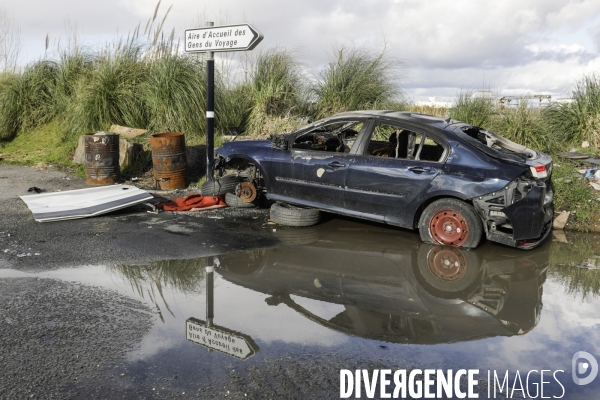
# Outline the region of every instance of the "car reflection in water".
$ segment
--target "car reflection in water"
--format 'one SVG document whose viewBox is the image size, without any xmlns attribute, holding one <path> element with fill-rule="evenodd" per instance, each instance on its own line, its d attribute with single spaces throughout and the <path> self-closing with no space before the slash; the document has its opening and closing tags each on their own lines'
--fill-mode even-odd
<svg viewBox="0 0 600 400">
<path fill-rule="evenodd" d="M 486 245 L 476 251 L 465 251 L 455 248 L 424 244 L 412 235 L 366 224 L 335 220 L 314 228 L 277 230 L 277 234 L 286 245 L 278 248 L 236 253 L 215 257 L 216 272 L 229 282 L 270 295 L 265 301 L 272 306 L 287 306 L 314 322 L 339 332 L 365 338 L 395 343 L 432 344 L 474 340 L 497 336 L 508 336 L 527 333 L 538 324 L 542 307 L 542 286 L 546 278 L 548 259 L 547 246 L 528 252 Z M 331 318 L 324 318 L 300 305 L 297 296 L 343 306 L 343 311 Z"/>
</svg>

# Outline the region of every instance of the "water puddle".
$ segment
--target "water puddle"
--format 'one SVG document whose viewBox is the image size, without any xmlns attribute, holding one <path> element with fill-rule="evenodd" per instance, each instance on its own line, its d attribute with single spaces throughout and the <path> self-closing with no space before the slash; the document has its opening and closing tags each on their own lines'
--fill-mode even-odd
<svg viewBox="0 0 600 400">
<path fill-rule="evenodd" d="M 570 236 L 568 241 L 552 242 L 532 251 L 515 250 L 491 243 L 472 251 L 422 244 L 416 234 L 358 222 L 333 220 L 314 228 L 276 231 L 282 246 L 197 259 L 164 261 L 143 265 L 88 266 L 32 274 L 0 269 L 0 278 L 35 277 L 98 286 L 147 303 L 154 311 L 154 325 L 116 373 L 123 371 L 132 386 L 119 393 L 142 393 L 146 396 L 179 393 L 210 397 L 216 395 L 245 398 L 286 397 L 339 397 L 340 369 L 454 369 L 478 369 L 480 399 L 488 396 L 488 373 L 503 378 L 507 370 L 513 397 L 533 397 L 544 380 L 544 395 L 568 398 L 595 398 L 600 385 L 600 376 L 585 386 L 574 383 L 572 368 L 588 363 L 571 363 L 575 353 L 584 351 L 600 359 L 600 270 L 600 237 L 591 235 Z M 529 395 L 514 383 L 518 373 L 524 383 L 529 378 Z M 584 368 L 578 376 L 595 372 Z"/>
</svg>

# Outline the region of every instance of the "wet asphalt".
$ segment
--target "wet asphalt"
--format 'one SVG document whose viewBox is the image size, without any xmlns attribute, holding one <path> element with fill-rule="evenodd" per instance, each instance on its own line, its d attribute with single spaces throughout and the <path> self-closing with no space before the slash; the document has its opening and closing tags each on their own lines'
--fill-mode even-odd
<svg viewBox="0 0 600 400">
<path fill-rule="evenodd" d="M 0 399 L 57 398 L 127 398 L 274 399 L 339 398 L 340 370 L 374 369 L 475 368 L 502 371 L 541 369 L 566 370 L 561 377 L 571 399 L 595 398 L 600 382 L 581 388 L 569 381 L 571 356 L 581 349 L 600 356 L 600 297 L 596 272 L 600 263 L 600 235 L 550 242 L 528 253 L 489 243 L 472 252 L 434 248 L 421 242 L 417 233 L 356 220 L 326 216 L 319 226 L 303 229 L 287 229 L 269 224 L 268 209 L 223 209 L 204 212 L 152 214 L 142 205 L 94 218 L 38 224 L 19 197 L 32 185 L 47 191 L 87 188 L 85 182 L 59 170 L 0 165 Z M 249 337 L 256 343 L 256 353 L 244 361 L 189 340 L 186 329 L 188 319 L 206 321 L 213 313 L 215 326 Z M 434 260 L 456 257 L 470 267 L 455 283 L 466 282 L 460 290 L 446 281 L 441 287 L 430 269 Z M 482 378 L 477 386 L 481 398 L 486 398 L 487 384 Z M 207 262 L 214 265 L 214 281 L 208 279 Z M 192 192 L 183 191 L 167 195 L 175 198 Z M 555 384 L 550 395 L 561 393 Z"/>
<path fill-rule="evenodd" d="M 88 187 L 83 180 L 53 169 L 38 170 L 28 167 L 0 165 L 0 207 L 2 215 L 0 222 L 0 267 L 25 271 L 45 270 L 90 264 L 128 263 L 132 264 L 149 262 L 154 260 L 179 258 L 183 259 L 220 254 L 231 251 L 270 246 L 278 243 L 269 227 L 263 227 L 268 219 L 268 209 L 243 210 L 231 209 L 187 213 L 164 212 L 152 215 L 148 206 L 135 206 L 109 214 L 92 218 L 44 223 L 37 223 L 28 209 L 18 196 L 27 195 L 29 187 L 38 187 L 46 192 L 70 190 Z M 192 190 L 167 194 L 171 198 L 191 194 Z"/>
<path fill-rule="evenodd" d="M 100 398 L 118 398 L 124 395 L 137 397 L 141 395 L 125 372 L 117 373 L 124 354 L 133 349 L 158 317 L 158 313 L 143 303 L 103 289 L 49 279 L 27 278 L 4 278 L 0 283 L 0 398 L 77 398 L 84 395 Z M 27 190 L 36 186 L 46 192 L 63 191 L 88 187 L 83 180 L 63 171 L 0 164 L 0 269 L 27 272 L 40 272 L 85 265 L 144 264 L 159 260 L 194 258 L 250 248 L 269 246 L 279 243 L 266 225 L 269 210 L 218 210 L 201 213 L 185 213 L 163 212 L 154 215 L 147 206 L 136 206 L 94 218 L 44 223 L 37 222 L 19 196 L 33 194 Z M 191 190 L 166 194 L 170 198 L 187 195 Z"/>
</svg>

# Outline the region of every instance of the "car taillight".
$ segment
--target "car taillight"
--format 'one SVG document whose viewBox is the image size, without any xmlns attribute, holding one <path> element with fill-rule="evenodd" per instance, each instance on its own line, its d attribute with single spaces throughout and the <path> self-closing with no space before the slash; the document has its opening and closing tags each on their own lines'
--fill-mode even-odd
<svg viewBox="0 0 600 400">
<path fill-rule="evenodd" d="M 531 172 L 533 176 L 534 177 L 539 179 L 546 178 L 547 176 L 546 166 L 544 165 L 538 165 L 530 167 Z"/>
</svg>

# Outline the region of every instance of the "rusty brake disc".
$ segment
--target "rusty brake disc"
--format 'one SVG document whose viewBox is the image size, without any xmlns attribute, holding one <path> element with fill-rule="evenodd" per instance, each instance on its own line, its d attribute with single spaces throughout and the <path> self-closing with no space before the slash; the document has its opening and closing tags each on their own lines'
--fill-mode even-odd
<svg viewBox="0 0 600 400">
<path fill-rule="evenodd" d="M 236 188 L 235 194 L 244 202 L 249 203 L 255 200 L 257 196 L 257 191 L 255 186 L 250 182 L 241 182 Z"/>
</svg>

